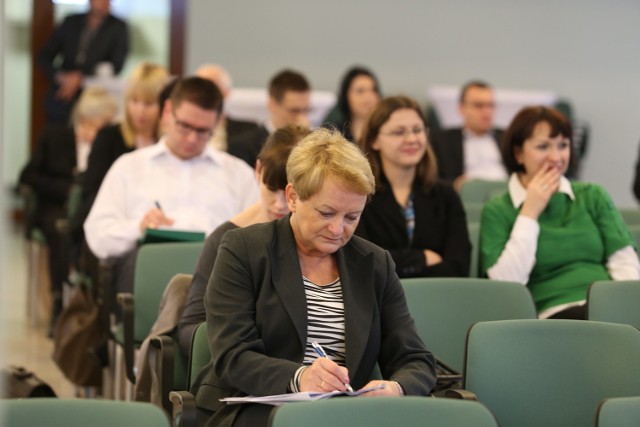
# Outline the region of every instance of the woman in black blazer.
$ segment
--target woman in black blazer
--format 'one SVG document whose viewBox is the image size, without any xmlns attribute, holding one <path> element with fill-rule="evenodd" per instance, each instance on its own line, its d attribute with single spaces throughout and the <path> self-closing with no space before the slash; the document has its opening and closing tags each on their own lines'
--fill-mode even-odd
<svg viewBox="0 0 640 427">
<path fill-rule="evenodd" d="M 374 189 L 374 179 L 367 161 L 355 145 L 349 143 L 339 133 L 321 129 L 310 134 L 292 150 L 287 165 L 286 201 L 291 214 L 280 220 L 228 231 L 223 237 L 205 296 L 209 345 L 212 350 L 212 362 L 203 369 L 197 381 L 196 403 L 208 426 L 266 426 L 273 406 L 256 404 L 227 405 L 219 399 L 246 395 L 261 396 L 301 391 L 324 392 L 376 386 L 385 386 L 366 394 L 387 396 L 412 395 L 428 395 L 436 381 L 434 358 L 419 338 L 391 258 L 386 251 L 353 235 L 365 203 Z M 327 357 L 318 357 L 312 346 L 316 341 L 324 347 Z M 384 380 L 369 380 L 377 362 Z"/>
<path fill-rule="evenodd" d="M 465 277 L 469 275 L 471 249 L 463 206 L 457 194 L 450 185 L 438 181 L 436 159 L 427 139 L 427 127 L 419 106 L 413 99 L 402 96 L 383 99 L 372 113 L 363 131 L 360 146 L 369 159 L 375 175 L 377 186 L 375 194 L 363 213 L 356 234 L 390 251 L 400 277 Z"/>
</svg>

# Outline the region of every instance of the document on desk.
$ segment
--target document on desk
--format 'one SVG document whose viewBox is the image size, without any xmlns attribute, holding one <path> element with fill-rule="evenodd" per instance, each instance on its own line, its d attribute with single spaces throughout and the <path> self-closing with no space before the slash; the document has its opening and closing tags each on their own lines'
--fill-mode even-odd
<svg viewBox="0 0 640 427">
<path fill-rule="evenodd" d="M 304 392 L 275 395 L 255 397 L 256 396 L 236 397 L 232 397 L 220 399 L 220 401 L 225 402 L 229 405 L 235 404 L 254 403 L 258 403 L 279 406 L 285 403 L 292 402 L 312 401 L 339 396 L 355 396 L 372 391 L 381 389 L 385 387 L 383 384 L 377 386 L 365 388 L 354 392 L 344 391 L 337 391 L 321 393 L 319 392 Z"/>
</svg>

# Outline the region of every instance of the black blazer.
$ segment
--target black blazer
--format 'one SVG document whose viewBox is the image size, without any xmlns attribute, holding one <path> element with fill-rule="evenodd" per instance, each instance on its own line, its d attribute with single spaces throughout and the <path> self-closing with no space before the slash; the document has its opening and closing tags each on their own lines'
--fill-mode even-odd
<svg viewBox="0 0 640 427">
<path fill-rule="evenodd" d="M 90 211 L 104 177 L 115 160 L 123 154 L 133 151 L 135 148 L 127 146 L 121 132 L 119 124 L 115 124 L 106 126 L 99 131 L 93 143 L 91 152 L 89 156 L 87 168 L 82 181 L 82 195 L 80 205 L 71 221 L 71 233 L 74 241 L 78 243 L 81 242 L 84 236 L 83 225 Z"/>
<path fill-rule="evenodd" d="M 259 153 L 269 135 L 268 131 L 264 125 L 256 125 L 255 127 L 249 128 L 243 132 L 237 132 L 232 135 L 231 131 L 227 128 L 228 138 L 228 153 L 243 160 L 253 168 L 255 168 L 256 161 Z"/>
<path fill-rule="evenodd" d="M 432 134 L 430 138 L 430 142 L 435 153 L 438 165 L 439 177 L 444 180 L 449 181 L 453 181 L 459 176 L 464 174 L 463 134 L 462 128 L 455 128 L 438 131 Z M 499 130 L 493 130 L 494 138 L 501 153 L 500 145 L 503 135 L 503 131 Z"/>
<path fill-rule="evenodd" d="M 20 182 L 29 185 L 37 193 L 38 203 L 46 205 L 64 206 L 68 198 L 69 192 L 75 176 L 77 160 L 75 131 L 72 127 L 51 126 L 45 128 L 39 140 L 37 147 L 28 163 L 22 171 L 20 177 Z"/>
<path fill-rule="evenodd" d="M 291 379 L 303 362 L 307 335 L 307 317 L 305 292 L 293 233 L 288 216 L 280 220 L 228 231 L 224 235 L 205 296 L 209 345 L 212 350 L 212 362 L 204 368 L 199 377 L 196 396 L 197 407 L 214 412 L 207 425 L 216 426 L 266 426 L 271 407 L 264 405 L 226 405 L 218 400 L 225 397 L 252 395 L 257 396 L 286 393 Z M 421 341 L 407 307 L 403 291 L 392 260 L 387 252 L 355 235 L 345 246 L 336 252 L 343 293 L 345 320 L 346 364 L 354 390 L 363 387 L 368 381 L 377 361 L 384 378 L 398 381 L 409 395 L 428 395 L 436 381 L 434 358 Z"/>
<path fill-rule="evenodd" d="M 80 36 L 86 24 L 87 13 L 71 15 L 65 18 L 61 25 L 57 28 L 38 54 L 38 63 L 51 82 L 54 82 L 55 74 L 59 71 L 67 71 L 80 70 L 83 75 L 94 75 L 96 65 L 101 62 L 109 62 L 113 65 L 114 73 L 118 74 L 123 67 L 128 52 L 129 44 L 127 23 L 109 14 L 97 29 L 89 45 L 85 62 L 81 65 L 77 64 L 76 57 L 78 52 Z M 62 55 L 62 61 L 59 67 L 54 66 L 55 57 Z"/>
<path fill-rule="evenodd" d="M 465 277 L 469 275 L 471 247 L 467 228 L 466 215 L 458 195 L 448 183 L 436 182 L 429 190 L 424 190 L 420 183 L 414 183 L 413 190 L 415 221 L 414 238 L 410 243 L 406 228 L 406 221 L 402 207 L 398 204 L 385 176 L 382 174 L 380 183 L 370 202 L 366 207 L 356 230 L 356 234 L 384 248 L 390 252 L 396 264 L 397 272 L 400 277 Z M 442 256 L 444 262 L 430 267 L 425 264 L 424 249 L 433 250 Z"/>
</svg>

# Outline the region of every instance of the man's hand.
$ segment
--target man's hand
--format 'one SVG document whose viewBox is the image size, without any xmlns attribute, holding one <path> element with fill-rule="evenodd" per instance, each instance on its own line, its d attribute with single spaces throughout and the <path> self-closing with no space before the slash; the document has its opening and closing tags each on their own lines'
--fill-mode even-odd
<svg viewBox="0 0 640 427">
<path fill-rule="evenodd" d="M 68 101 L 72 99 L 76 95 L 80 88 L 82 84 L 83 78 L 82 73 L 78 71 L 72 71 L 61 73 L 58 77 L 58 82 L 60 86 L 56 94 L 57 97 L 63 100 Z"/>
<path fill-rule="evenodd" d="M 171 226 L 174 222 L 174 220 L 164 215 L 163 211 L 157 208 L 153 208 L 146 212 L 142 219 L 140 223 L 140 229 L 142 233 L 148 228 L 156 228 L 160 226 Z"/>
</svg>

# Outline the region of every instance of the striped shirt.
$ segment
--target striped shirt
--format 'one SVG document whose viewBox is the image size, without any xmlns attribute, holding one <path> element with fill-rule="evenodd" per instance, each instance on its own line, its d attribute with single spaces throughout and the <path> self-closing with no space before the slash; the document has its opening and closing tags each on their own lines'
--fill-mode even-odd
<svg viewBox="0 0 640 427">
<path fill-rule="evenodd" d="M 304 361 L 304 365 L 310 365 L 319 357 L 312 346 L 312 342 L 316 342 L 322 346 L 328 358 L 340 365 L 345 367 L 345 332 L 344 305 L 340 278 L 325 286 L 319 286 L 303 276 L 307 305 L 307 340 Z"/>
</svg>

